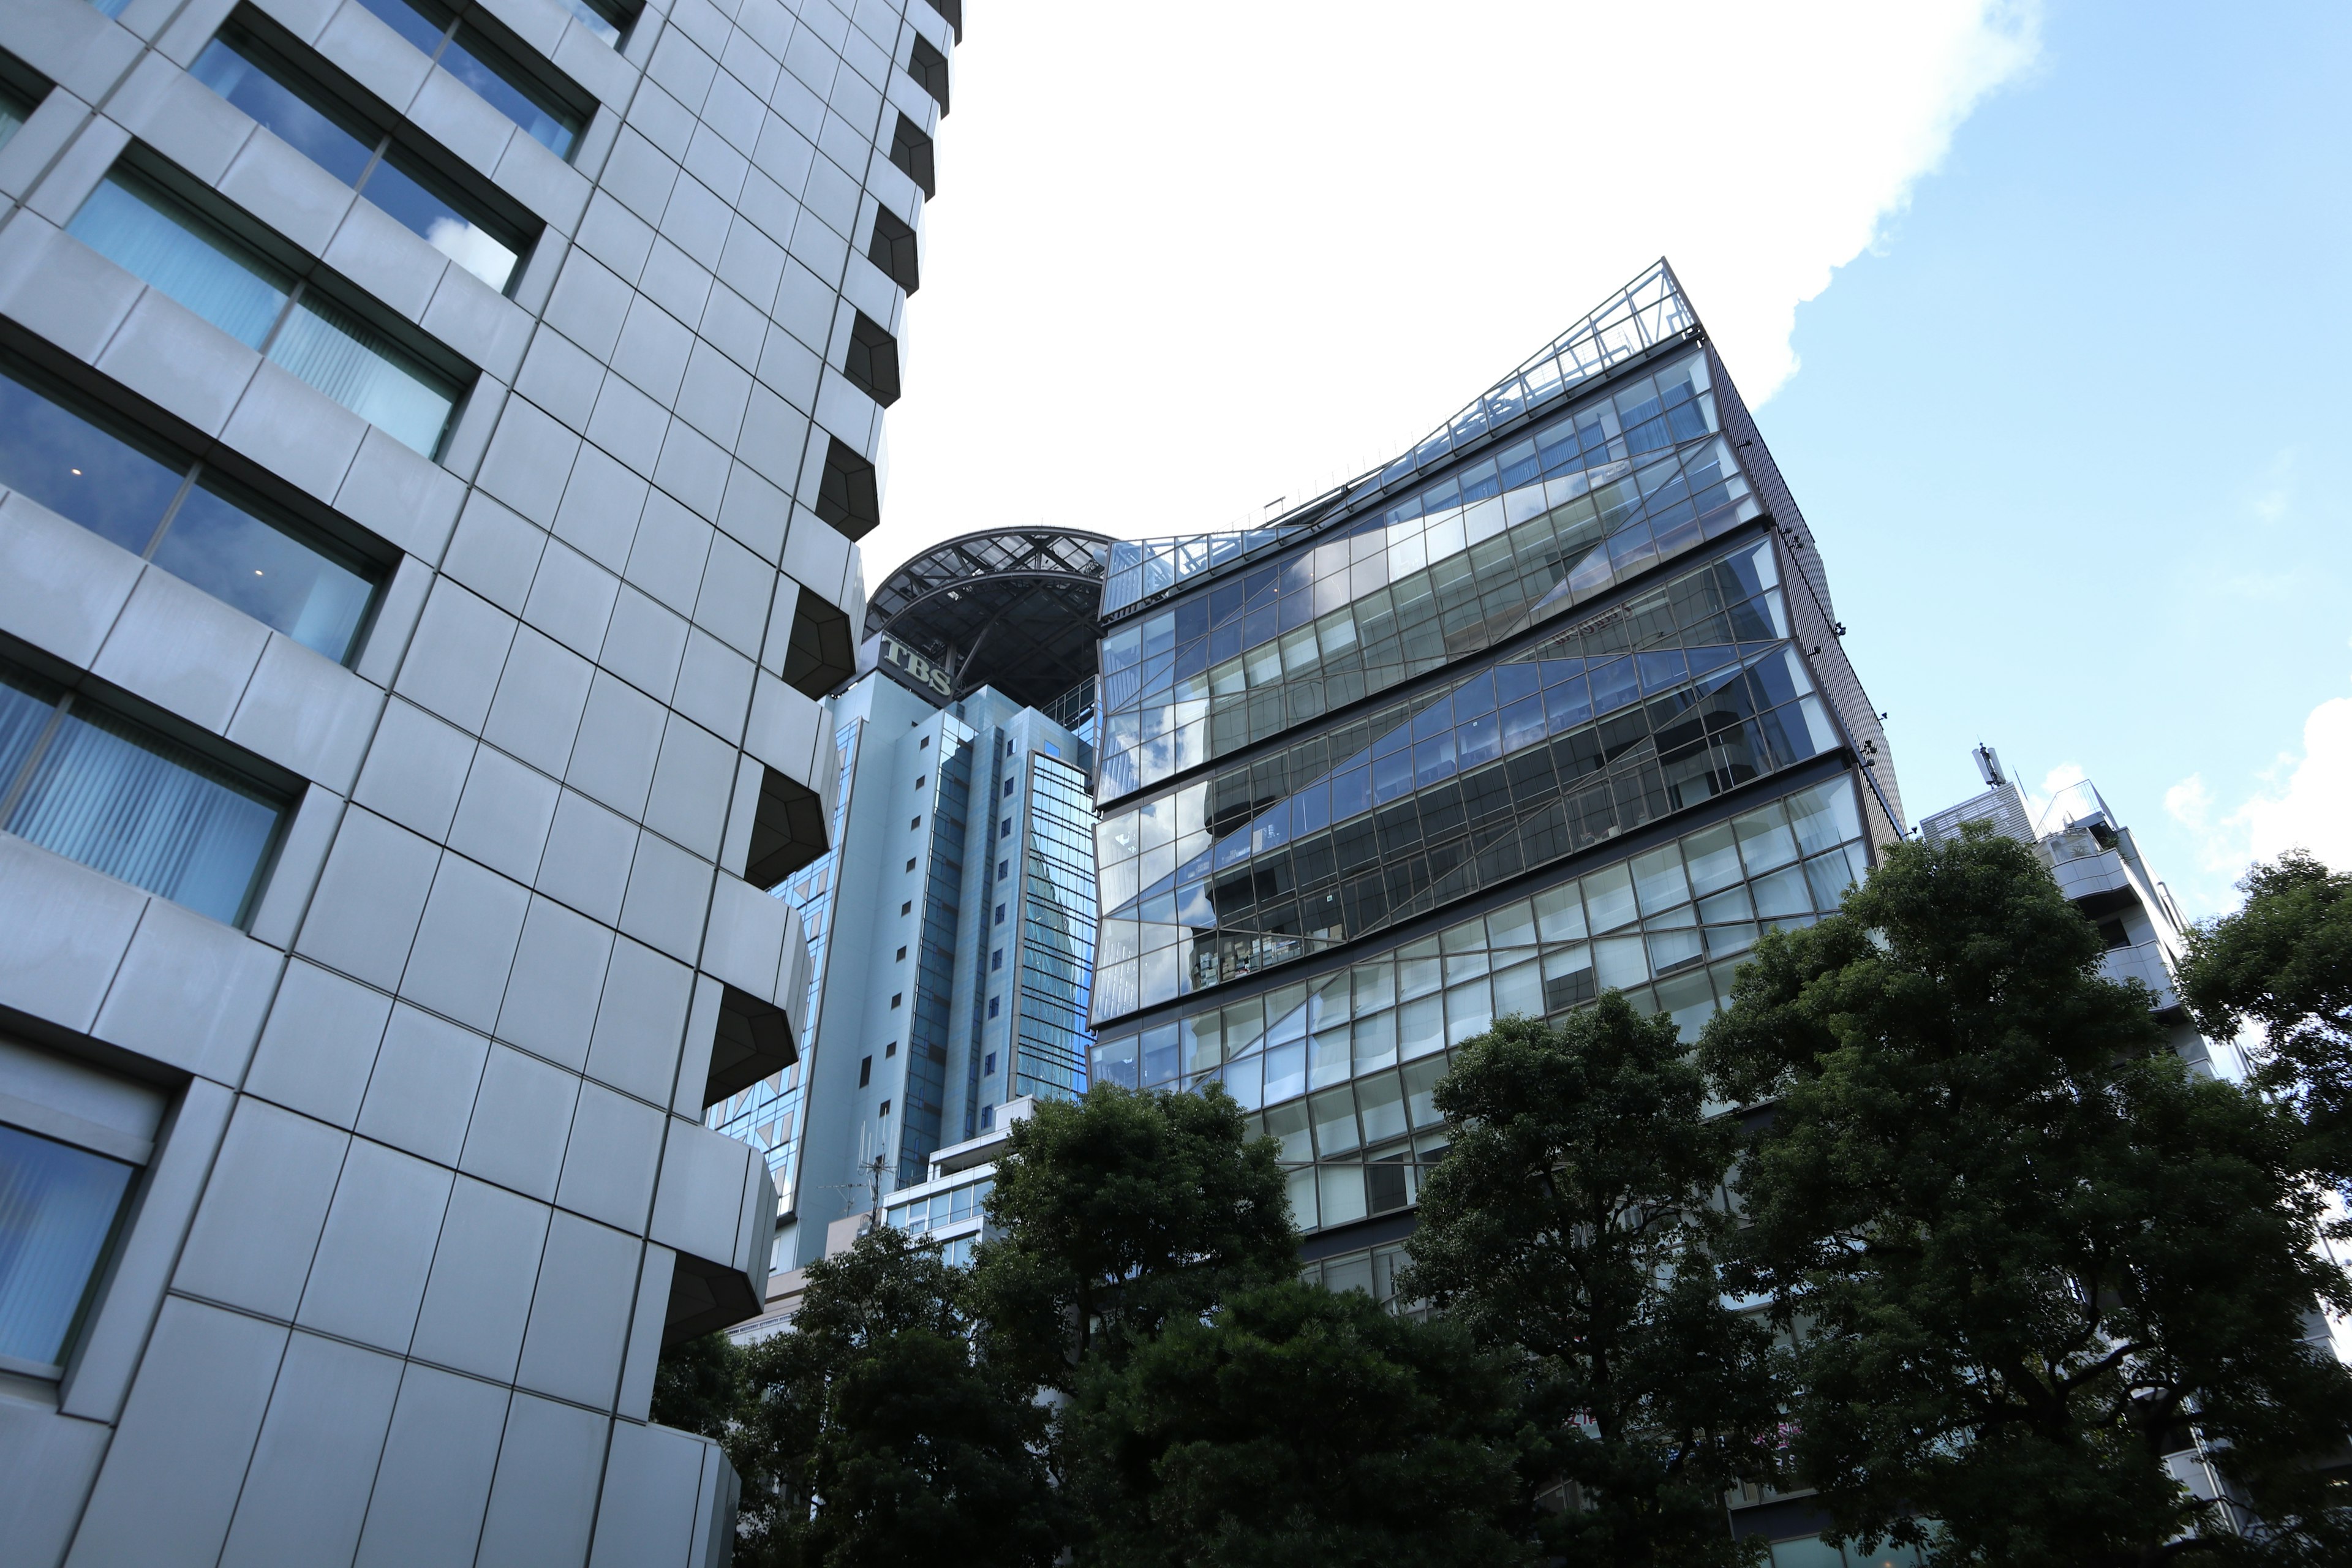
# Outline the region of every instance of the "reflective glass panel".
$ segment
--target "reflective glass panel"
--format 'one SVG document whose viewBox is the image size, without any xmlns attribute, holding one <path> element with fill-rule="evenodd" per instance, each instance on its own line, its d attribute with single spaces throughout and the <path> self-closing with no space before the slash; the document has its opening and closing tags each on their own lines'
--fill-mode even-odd
<svg viewBox="0 0 2352 1568">
<path fill-rule="evenodd" d="M 0 482 L 134 553 L 144 553 L 181 483 L 184 469 L 165 464 L 10 376 L 0 372 Z"/>
<path fill-rule="evenodd" d="M 32 113 L 35 107 L 25 96 L 4 85 L 0 85 L 0 147 L 5 147 L 16 132 Z"/>
<path fill-rule="evenodd" d="M 68 225 L 69 233 L 250 348 L 260 348 L 290 291 L 290 280 L 173 200 L 134 177 L 119 172 L 110 174 Z"/>
<path fill-rule="evenodd" d="M 352 313 L 314 294 L 307 294 L 271 344 L 269 359 L 427 458 L 436 454 L 457 397 L 446 380 L 425 369 Z"/>
<path fill-rule="evenodd" d="M 516 250 L 488 233 L 400 165 L 404 161 L 395 149 L 369 174 L 362 192 L 372 202 L 494 289 L 504 290 L 519 259 Z"/>
<path fill-rule="evenodd" d="M 134 1173 L 134 1166 L 12 1127 L 0 1124 L 0 1355 L 40 1366 L 58 1366 Z"/>
<path fill-rule="evenodd" d="M 373 588 L 367 578 L 205 485 L 197 486 L 178 510 L 153 556 L 157 564 L 330 658 L 340 662 L 349 651 Z"/>
<path fill-rule="evenodd" d="M 190 68 L 192 75 L 302 153 L 348 184 L 356 185 L 373 156 L 377 137 L 347 129 L 278 80 L 265 68 L 225 37 L 215 37 Z"/>
<path fill-rule="evenodd" d="M 187 750 L 103 710 L 84 706 L 68 712 L 41 755 L 5 829 L 78 862 L 229 924 L 239 920 L 281 813 Z"/>
<path fill-rule="evenodd" d="M 463 27 L 440 56 L 438 64 L 559 157 L 567 157 L 576 141 L 580 124 L 576 116 L 543 104 L 539 94 L 526 90 L 516 79 L 517 73 L 499 68 L 483 58 L 491 51 Z"/>
</svg>

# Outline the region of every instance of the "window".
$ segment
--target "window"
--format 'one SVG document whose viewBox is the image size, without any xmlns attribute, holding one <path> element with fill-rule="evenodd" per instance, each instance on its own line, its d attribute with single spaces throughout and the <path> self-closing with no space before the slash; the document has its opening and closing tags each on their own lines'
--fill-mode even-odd
<svg viewBox="0 0 2352 1568">
<path fill-rule="evenodd" d="M 987 1016 L 992 1019 L 1000 1016 L 1001 1006 L 1001 997 L 991 997 L 988 1003 Z"/>
<path fill-rule="evenodd" d="M 1008 818 L 1000 823 L 999 837 L 1008 837 L 1012 831 L 1013 824 L 1012 819 Z"/>
<path fill-rule="evenodd" d="M 162 1092 L 0 1037 L 0 1372 L 51 1379 L 60 1376 L 81 1328 L 93 1308 L 101 1277 L 166 1105 Z"/>
<path fill-rule="evenodd" d="M 908 901 L 902 901 L 901 911 L 902 917 L 911 913 L 911 900 Z M 912 869 L 911 861 L 908 869 Z"/>
<path fill-rule="evenodd" d="M 263 258 L 131 169 L 119 164 L 66 226 L 85 244 L 339 403 L 428 458 L 436 456 L 460 393 L 454 378 L 436 372 L 291 272 Z"/>
<path fill-rule="evenodd" d="M 930 743 L 930 738 L 928 734 L 920 738 L 919 744 L 919 750 L 927 750 Z"/>
<path fill-rule="evenodd" d="M 886 1119 L 889 1116 L 891 1110 L 891 1100 L 885 1100 L 880 1104 L 878 1114 L 879 1118 Z"/>
<path fill-rule="evenodd" d="M 897 950 L 895 962 L 902 962 L 906 959 L 908 949 L 904 946 L 900 946 Z"/>
<path fill-rule="evenodd" d="M 331 658 L 340 661 L 352 651 L 383 575 L 381 567 L 314 537 L 209 469 L 152 442 L 135 441 L 94 409 L 26 370 L 0 366 L 0 482 Z"/>
<path fill-rule="evenodd" d="M 529 240 L 520 223 L 489 216 L 483 202 L 462 194 L 382 128 L 344 105 L 294 63 L 291 51 L 275 47 L 263 37 L 232 22 L 209 44 L 189 70 L 201 81 L 495 289 L 506 290 Z"/>
<path fill-rule="evenodd" d="M 961 43 L 962 34 L 961 0 L 929 0 L 931 8 L 939 13 L 950 25 L 956 42 Z"/>
<path fill-rule="evenodd" d="M 1014 794 L 1016 780 L 1009 778 L 1003 782 L 1002 795 L 1005 797 L 1010 797 Z"/>
<path fill-rule="evenodd" d="M 992 971 L 1002 971 L 1003 961 L 1003 950 L 1000 948 L 992 951 L 991 961 L 991 969 Z"/>
<path fill-rule="evenodd" d="M 983 1076 L 993 1076 L 997 1069 L 997 1052 L 987 1052 L 984 1058 Z"/>
<path fill-rule="evenodd" d="M 908 72 L 923 89 L 937 101 L 943 116 L 950 109 L 950 68 L 946 56 L 919 34 L 914 37 L 907 66 Z"/>
<path fill-rule="evenodd" d="M 283 801 L 172 741 L 14 665 L 0 661 L 0 824 L 9 833 L 226 923 L 239 923 L 247 912 L 284 815 Z"/>
<path fill-rule="evenodd" d="M 892 1010 L 898 1009 L 902 1004 L 903 993 L 892 994 L 889 1005 Z"/>
<path fill-rule="evenodd" d="M 855 315 L 850 340 L 845 350 L 844 374 L 849 381 L 884 407 L 893 405 L 901 395 L 898 347 L 893 336 L 860 310 Z"/>
<path fill-rule="evenodd" d="M 862 1058 L 859 1075 L 858 1086 L 862 1088 L 870 1086 L 873 1058 L 869 1055 Z"/>
<path fill-rule="evenodd" d="M 874 466 L 836 437 L 830 438 L 814 510 L 822 520 L 854 542 L 871 531 L 879 521 L 878 479 Z"/>
<path fill-rule="evenodd" d="M 1009 859 L 1000 859 L 997 868 L 997 879 L 1005 879 L 1009 874 Z"/>
<path fill-rule="evenodd" d="M 898 119 L 888 156 L 891 163 L 898 168 L 921 189 L 927 198 L 936 196 L 935 156 L 933 141 L 902 112 Z"/>
<path fill-rule="evenodd" d="M 912 873 L 916 870 L 917 862 L 915 858 L 909 858 L 907 862 L 905 868 L 906 872 Z M 902 909 L 902 913 L 906 911 Z"/>
<path fill-rule="evenodd" d="M 918 792 L 921 791 L 926 784 L 928 775 L 919 775 L 914 786 Z"/>
<path fill-rule="evenodd" d="M 558 157 L 569 158 L 587 118 L 469 20 L 463 20 L 434 0 L 359 0 L 362 5 Z"/>
<path fill-rule="evenodd" d="M 588 30 L 609 47 L 618 48 L 625 33 L 635 15 L 606 0 L 562 0 L 562 4 Z"/>
<path fill-rule="evenodd" d="M 874 229 L 868 251 L 868 259 L 909 295 L 919 289 L 919 240 L 914 229 L 886 207 L 877 205 Z"/>
<path fill-rule="evenodd" d="M 910 818 L 909 831 L 919 830 L 921 819 L 920 815 Z"/>
<path fill-rule="evenodd" d="M 993 923 L 998 924 L 1003 924 L 1006 919 L 1007 904 L 1001 903 L 995 906 Z"/>
<path fill-rule="evenodd" d="M 0 147 L 5 147 L 19 127 L 31 116 L 37 105 L 37 94 L 28 89 L 30 84 L 13 79 L 16 73 L 11 72 L 7 77 L 0 77 Z M 5 56 L 0 56 L 0 69 L 12 63 Z M 877 247 L 881 243 L 877 229 Z M 891 269 L 887 266 L 883 266 L 886 272 Z"/>
<path fill-rule="evenodd" d="M 898 1043 L 894 1040 L 887 1044 L 884 1054 L 886 1058 L 895 1057 Z"/>
<path fill-rule="evenodd" d="M 2110 919 L 2097 922 L 2097 929 L 2105 949 L 2111 951 L 2133 945 L 2121 919 Z"/>
</svg>

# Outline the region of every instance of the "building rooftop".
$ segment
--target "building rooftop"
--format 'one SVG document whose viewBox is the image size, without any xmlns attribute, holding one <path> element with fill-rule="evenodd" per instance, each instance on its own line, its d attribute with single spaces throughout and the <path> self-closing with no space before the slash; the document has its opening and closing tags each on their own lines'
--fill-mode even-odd
<svg viewBox="0 0 2352 1568">
<path fill-rule="evenodd" d="M 990 685 L 1025 706 L 1045 708 L 1095 675 L 1097 667 L 1097 624 L 1110 541 L 1099 535 L 1063 530 L 982 531 L 934 545 L 891 573 L 869 598 L 864 630 L 866 637 L 887 636 L 924 657 L 950 676 L 952 699 Z"/>
<path fill-rule="evenodd" d="M 1289 541 L 1343 509 L 1441 464 L 1564 394 L 1664 343 L 1680 340 L 1700 324 L 1666 259 L 1662 258 L 1400 457 L 1327 491 L 1263 526 L 1111 543 L 1100 613 L 1111 616 L 1169 590 L 1181 581 Z"/>
</svg>

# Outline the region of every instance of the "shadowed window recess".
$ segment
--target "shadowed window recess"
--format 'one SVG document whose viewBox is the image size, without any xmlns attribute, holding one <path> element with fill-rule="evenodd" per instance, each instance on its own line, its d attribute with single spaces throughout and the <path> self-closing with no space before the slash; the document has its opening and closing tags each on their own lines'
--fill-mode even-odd
<svg viewBox="0 0 2352 1568">
<path fill-rule="evenodd" d="M 845 349 L 844 374 L 884 408 L 893 405 L 901 394 L 898 342 L 882 327 L 861 311 L 855 315 L 850 339 Z"/>
<path fill-rule="evenodd" d="M 942 117 L 950 110 L 950 68 L 947 57 L 920 34 L 915 34 L 912 39 L 907 67 L 908 72 L 926 93 L 938 102 Z"/>
<path fill-rule="evenodd" d="M 204 216 L 137 168 L 122 163 L 110 173 L 66 226 L 83 243 L 352 412 L 429 458 L 437 455 L 469 374 L 458 374 L 454 364 L 429 365 L 421 349 L 394 342 L 411 332 L 370 320 Z"/>
<path fill-rule="evenodd" d="M 936 175 L 933 140 L 902 112 L 898 118 L 888 155 L 890 163 L 898 168 L 921 189 L 927 198 L 936 196 Z"/>
<path fill-rule="evenodd" d="M 919 288 L 919 239 L 915 230 L 887 207 L 877 205 L 874 227 L 867 258 L 910 297 Z"/>
<path fill-rule="evenodd" d="M 514 205 L 467 186 L 457 163 L 429 145 L 409 145 L 391 111 L 348 82 L 331 85 L 332 68 L 257 15 L 241 13 L 211 41 L 191 68 L 191 74 L 490 287 L 506 291 L 541 226 Z"/>
<path fill-rule="evenodd" d="M 227 924 L 240 924 L 248 914 L 289 807 L 287 797 L 87 697 L 60 688 L 23 668 L 0 659 L 0 828 L 45 848 Z"/>
<path fill-rule="evenodd" d="M 294 521 L 215 470 L 145 437 L 27 366 L 0 362 L 0 483 L 161 567 L 331 659 L 342 661 L 353 652 L 387 569 Z"/>
<path fill-rule="evenodd" d="M 863 537 L 879 523 L 879 482 L 875 466 L 837 437 L 830 437 L 814 510 L 819 518 L 853 541 Z"/>
</svg>

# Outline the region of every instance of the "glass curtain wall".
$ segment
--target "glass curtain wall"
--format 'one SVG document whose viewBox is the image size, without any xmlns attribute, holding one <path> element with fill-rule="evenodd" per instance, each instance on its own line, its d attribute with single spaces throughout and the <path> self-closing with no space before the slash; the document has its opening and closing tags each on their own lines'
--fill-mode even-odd
<svg viewBox="0 0 2352 1568">
<path fill-rule="evenodd" d="M 940 1145 L 954 989 L 953 980 L 961 915 L 965 837 L 974 761 L 975 731 L 952 716 L 942 715 L 929 816 L 929 862 L 926 868 L 915 987 L 910 1009 L 902 1125 L 898 1136 L 898 1186 L 922 1181 L 929 1155 Z"/>
<path fill-rule="evenodd" d="M 1083 1094 L 1087 1085 L 1088 1021 L 1097 921 L 1091 801 L 1085 772 L 1052 755 L 1038 752 L 1031 756 L 1028 848 L 1024 870 L 1017 1031 L 1011 1094 L 1069 1100 Z"/>
</svg>

